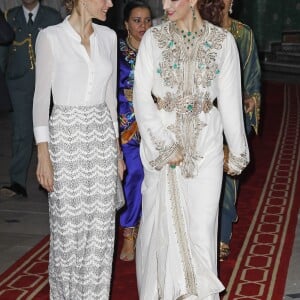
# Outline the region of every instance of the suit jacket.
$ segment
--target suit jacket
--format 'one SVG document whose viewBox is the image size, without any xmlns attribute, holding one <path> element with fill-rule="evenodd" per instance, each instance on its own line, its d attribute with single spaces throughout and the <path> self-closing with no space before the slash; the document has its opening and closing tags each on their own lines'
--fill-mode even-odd
<svg viewBox="0 0 300 300">
<path fill-rule="evenodd" d="M 0 43 L 1 45 L 6 44 L 8 44 L 12 42 L 14 38 L 14 32 L 10 26 L 5 19 L 2 11 L 0 11 Z"/>
<path fill-rule="evenodd" d="M 15 32 L 15 38 L 9 49 L 6 70 L 6 76 L 9 81 L 23 77 L 26 73 L 35 69 L 35 44 L 37 36 L 40 30 L 51 25 L 55 25 L 61 22 L 61 15 L 55 10 L 47 6 L 40 5 L 37 15 L 31 28 L 27 25 L 22 6 L 20 6 L 10 9 L 7 13 L 7 20 Z"/>
<path fill-rule="evenodd" d="M 7 88 L 3 71 L 4 71 L 4 63 L 1 59 L 1 56 L 0 59 L 0 108 L 1 112 L 3 110 L 7 111 L 11 109 L 11 104 L 9 100 L 9 96 Z M 12 42 L 14 38 L 14 32 L 10 26 L 5 19 L 3 14 L 1 10 L 0 13 L 0 45 L 4 45 L 8 44 Z"/>
</svg>

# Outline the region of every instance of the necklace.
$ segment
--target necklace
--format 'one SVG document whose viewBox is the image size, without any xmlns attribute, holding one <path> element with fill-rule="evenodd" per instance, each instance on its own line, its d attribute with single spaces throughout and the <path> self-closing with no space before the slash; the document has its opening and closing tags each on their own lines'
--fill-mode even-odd
<svg viewBox="0 0 300 300">
<path fill-rule="evenodd" d="M 186 45 L 187 49 L 188 49 L 193 46 L 194 46 L 194 42 L 196 38 L 201 36 L 204 31 L 204 26 L 201 27 L 199 31 L 194 31 L 196 32 L 181 30 L 178 28 L 176 23 L 174 23 L 175 30 L 183 39 L 184 43 L 186 43 Z"/>
<path fill-rule="evenodd" d="M 127 37 L 126 40 L 127 44 L 133 51 L 137 52 L 138 50 L 138 48 L 136 48 L 133 46 L 132 45 L 130 41 L 129 42 L 129 37 Z"/>
</svg>

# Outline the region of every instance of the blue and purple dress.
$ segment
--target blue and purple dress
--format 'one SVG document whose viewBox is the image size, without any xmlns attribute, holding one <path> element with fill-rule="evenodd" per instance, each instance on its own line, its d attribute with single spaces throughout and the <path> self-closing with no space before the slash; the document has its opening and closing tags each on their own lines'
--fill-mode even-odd
<svg viewBox="0 0 300 300">
<path fill-rule="evenodd" d="M 134 227 L 138 225 L 141 215 L 141 185 L 144 177 L 142 165 L 139 152 L 140 146 L 140 135 L 137 126 L 132 100 L 132 95 L 134 80 L 134 71 L 137 53 L 137 52 L 128 46 L 125 40 L 121 39 L 119 41 L 119 69 L 118 92 L 118 111 L 120 131 L 121 141 L 121 146 L 123 153 L 125 162 L 127 167 L 125 176 L 123 181 L 124 193 L 126 201 L 126 205 L 120 216 L 120 225 L 123 227 Z"/>
</svg>

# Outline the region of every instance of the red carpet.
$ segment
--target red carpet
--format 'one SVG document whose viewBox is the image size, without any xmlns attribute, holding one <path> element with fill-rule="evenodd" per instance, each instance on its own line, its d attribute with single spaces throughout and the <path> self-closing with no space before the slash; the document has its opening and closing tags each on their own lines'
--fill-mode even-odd
<svg viewBox="0 0 300 300">
<path fill-rule="evenodd" d="M 262 132 L 260 136 L 253 139 L 251 143 L 252 156 L 254 160 L 242 184 L 238 202 L 239 222 L 234 227 L 232 246 L 232 254 L 228 261 L 221 263 L 220 268 L 221 278 L 227 287 L 227 292 L 222 299 L 239 299 L 282 300 L 285 286 L 285 281 L 295 233 L 299 203 L 300 183 L 298 177 L 299 172 L 300 150 L 299 132 L 300 128 L 300 86 L 291 85 L 285 86 L 278 84 L 265 84 L 263 99 L 264 99 Z"/>
<path fill-rule="evenodd" d="M 266 83 L 264 87 L 263 95 L 264 103 L 263 108 L 262 131 L 260 136 L 253 138 L 251 142 L 252 162 L 242 181 L 238 205 L 240 221 L 234 226 L 234 232 L 231 246 L 232 253 L 228 260 L 220 264 L 220 275 L 223 282 L 227 287 L 227 293 L 223 295 L 223 299 L 235 299 L 282 300 L 287 272 L 295 231 L 299 206 L 299 195 L 296 202 L 296 197 L 300 192 L 300 184 L 298 179 L 300 155 L 300 102 L 300 86 Z M 48 253 L 48 236 L 0 276 L 0 300 L 27 299 L 48 299 L 47 267 Z M 136 285 L 134 263 L 126 263 L 116 259 L 113 273 L 112 292 L 112 300 L 138 300 Z"/>
</svg>

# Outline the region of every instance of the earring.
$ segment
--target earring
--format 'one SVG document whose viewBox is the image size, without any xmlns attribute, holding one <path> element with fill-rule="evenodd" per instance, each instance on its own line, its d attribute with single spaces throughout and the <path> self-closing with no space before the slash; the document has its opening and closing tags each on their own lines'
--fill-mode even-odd
<svg viewBox="0 0 300 300">
<path fill-rule="evenodd" d="M 162 17 L 162 21 L 164 22 L 168 20 L 168 17 L 167 12 L 168 11 L 164 10 L 164 13 Z"/>
<path fill-rule="evenodd" d="M 233 12 L 233 0 L 232 0 L 230 5 L 229 12 L 231 15 Z"/>
<path fill-rule="evenodd" d="M 193 21 L 195 21 L 196 20 L 195 9 L 193 6 L 190 6 L 190 7 L 192 11 Z"/>
<path fill-rule="evenodd" d="M 87 2 L 85 1 L 81 1 L 82 6 L 86 9 L 87 7 Z"/>
<path fill-rule="evenodd" d="M 130 29 L 126 28 L 127 32 L 127 37 L 130 41 L 131 38 L 131 35 L 129 30 Z"/>
</svg>

